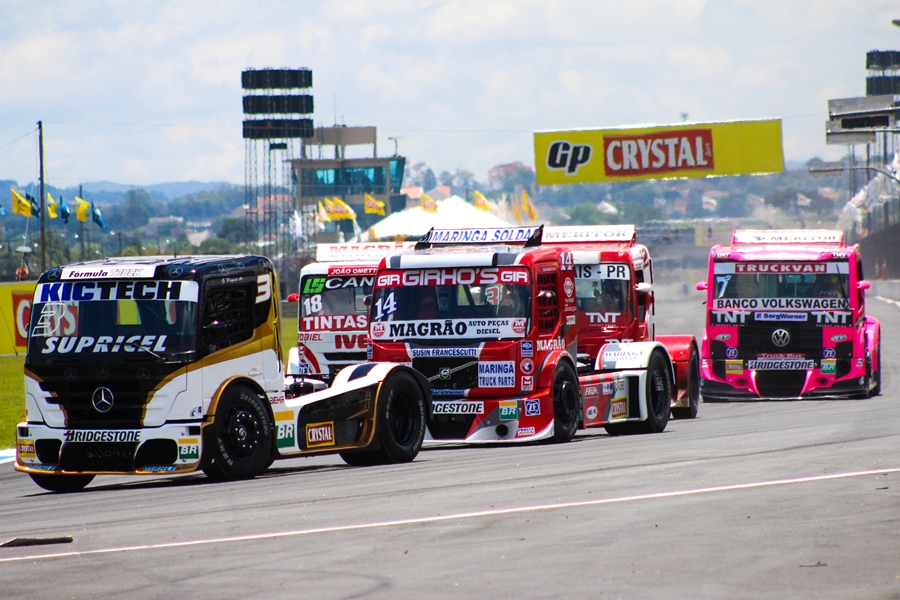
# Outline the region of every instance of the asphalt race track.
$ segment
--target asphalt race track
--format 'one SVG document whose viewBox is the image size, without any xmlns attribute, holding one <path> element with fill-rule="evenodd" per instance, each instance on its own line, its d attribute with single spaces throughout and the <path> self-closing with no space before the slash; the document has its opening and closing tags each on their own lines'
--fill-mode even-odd
<svg viewBox="0 0 900 600">
<path fill-rule="evenodd" d="M 869 298 L 868 310 L 883 321 L 883 395 L 869 400 L 702 404 L 698 420 L 671 422 L 664 434 L 613 438 L 600 430 L 581 431 L 572 444 L 426 450 L 410 465 L 353 469 L 334 456 L 277 462 L 268 473 L 252 481 L 211 484 L 203 476 L 98 478 L 82 493 L 63 495 L 43 492 L 9 463 L 0 465 L 0 543 L 13 538 L 73 538 L 72 543 L 0 548 L 0 598 L 553 598 L 900 598 L 900 352 L 891 339 L 900 328 L 900 306 Z M 658 310 L 659 333 L 701 332 L 703 310 L 697 292 L 684 296 L 678 289 Z"/>
</svg>

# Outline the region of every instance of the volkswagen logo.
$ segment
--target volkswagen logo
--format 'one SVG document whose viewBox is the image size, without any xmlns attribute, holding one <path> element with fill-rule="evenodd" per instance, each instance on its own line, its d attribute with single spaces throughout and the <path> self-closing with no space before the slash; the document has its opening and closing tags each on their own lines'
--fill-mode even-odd
<svg viewBox="0 0 900 600">
<path fill-rule="evenodd" d="M 773 331 L 771 337 L 772 342 L 775 346 L 780 347 L 784 347 L 788 345 L 790 341 L 790 335 L 788 331 L 780 328 Z"/>
<path fill-rule="evenodd" d="M 92 404 L 97 412 L 106 413 L 110 411 L 113 406 L 114 398 L 112 391 L 108 388 L 104 387 L 100 387 L 95 390 L 92 396 Z"/>
<path fill-rule="evenodd" d="M 451 377 L 451 370 L 448 368 L 442 368 L 439 373 L 442 380 L 449 380 Z"/>
</svg>

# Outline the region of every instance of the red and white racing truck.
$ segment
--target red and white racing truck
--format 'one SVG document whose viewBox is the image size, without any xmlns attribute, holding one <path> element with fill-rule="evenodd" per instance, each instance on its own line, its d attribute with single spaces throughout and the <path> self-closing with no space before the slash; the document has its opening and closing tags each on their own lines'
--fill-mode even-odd
<svg viewBox="0 0 900 600">
<path fill-rule="evenodd" d="M 704 400 L 788 398 L 864 397 L 880 393 L 880 323 L 865 313 L 865 292 L 870 283 L 864 279 L 859 246 L 845 246 L 841 230 L 737 230 L 730 246 L 714 246 L 710 251 L 708 280 L 697 284 L 697 289 L 707 291 L 707 321 L 701 349 L 701 392 Z"/>
<path fill-rule="evenodd" d="M 572 251 L 575 266 L 577 339 L 579 372 L 592 370 L 595 359 L 605 344 L 616 342 L 658 342 L 665 346 L 674 367 L 677 392 L 671 404 L 672 415 L 677 418 L 693 418 L 697 417 L 700 400 L 699 381 L 700 377 L 698 345 L 693 335 L 655 335 L 655 294 L 653 290 L 653 262 L 646 247 L 637 243 L 634 225 L 546 227 L 542 239 L 545 245 L 558 245 Z"/>
<path fill-rule="evenodd" d="M 666 427 L 675 390 L 672 360 L 664 345 L 656 341 L 613 341 L 598 346 L 591 365 L 579 366 L 575 259 L 570 247 L 542 243 L 543 226 L 531 228 L 432 230 L 421 239 L 414 251 L 387 257 L 381 262 L 376 276 L 370 316 L 371 360 L 409 364 L 430 381 L 434 412 L 427 424 L 426 441 L 434 443 L 531 441 L 543 439 L 570 441 L 579 426 L 605 426 L 610 433 L 660 432 Z M 649 292 L 649 284 L 631 296 L 635 303 Z M 627 253 L 626 269 L 634 270 L 631 254 Z"/>
<path fill-rule="evenodd" d="M 303 267 L 300 274 L 299 293 L 288 295 L 288 302 L 299 302 L 298 319 L 298 345 L 289 351 L 287 375 L 308 377 L 330 381 L 344 367 L 366 361 L 368 318 L 365 298 L 370 295 L 378 262 L 386 255 L 413 249 L 415 243 L 399 242 L 384 243 L 318 244 L 316 262 Z"/>
</svg>

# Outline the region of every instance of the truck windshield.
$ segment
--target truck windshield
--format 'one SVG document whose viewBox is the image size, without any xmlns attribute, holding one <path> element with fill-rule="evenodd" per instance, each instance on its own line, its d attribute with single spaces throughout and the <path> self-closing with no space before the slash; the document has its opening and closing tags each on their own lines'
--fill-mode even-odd
<svg viewBox="0 0 900 600">
<path fill-rule="evenodd" d="M 51 356 L 115 353 L 143 354 L 165 360 L 196 349 L 197 300 L 198 284 L 190 281 L 170 282 L 152 280 L 136 282 L 103 282 L 104 286 L 93 286 L 94 282 L 78 282 L 70 284 L 39 284 L 36 288 L 29 329 L 29 354 Z"/>
<path fill-rule="evenodd" d="M 301 316 L 365 314 L 368 309 L 365 303 L 365 297 L 371 293 L 374 276 L 346 276 L 306 275 L 301 282 Z"/>
<path fill-rule="evenodd" d="M 523 337 L 530 312 L 531 283 L 529 272 L 525 269 L 500 267 L 496 268 L 457 268 L 383 271 L 377 276 L 381 287 L 376 287 L 373 298 L 372 315 L 373 322 L 388 322 L 412 324 L 439 320 L 442 327 L 391 327 L 392 337 L 447 337 L 490 338 Z M 384 331 L 376 326 L 372 332 Z M 454 334 L 448 333 L 451 326 Z"/>
<path fill-rule="evenodd" d="M 601 264 L 576 264 L 576 298 L 578 311 L 589 314 L 591 325 L 613 324 L 630 320 L 630 308 L 629 295 L 631 288 L 629 266 L 623 263 L 603 263 Z"/>
<path fill-rule="evenodd" d="M 849 287 L 848 262 L 780 263 L 716 262 L 714 266 L 714 299 L 791 298 L 830 298 L 847 300 Z"/>
</svg>

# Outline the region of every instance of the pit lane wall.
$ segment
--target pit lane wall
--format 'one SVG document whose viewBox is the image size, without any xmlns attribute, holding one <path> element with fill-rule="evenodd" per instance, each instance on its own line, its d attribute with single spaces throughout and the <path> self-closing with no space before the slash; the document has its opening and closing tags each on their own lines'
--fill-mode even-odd
<svg viewBox="0 0 900 600">
<path fill-rule="evenodd" d="M 30 319 L 31 307 L 35 286 L 34 280 L 27 282 L 20 282 L 0 283 L 0 356 L 22 355 L 26 352 L 27 338 L 27 326 Z"/>
</svg>

